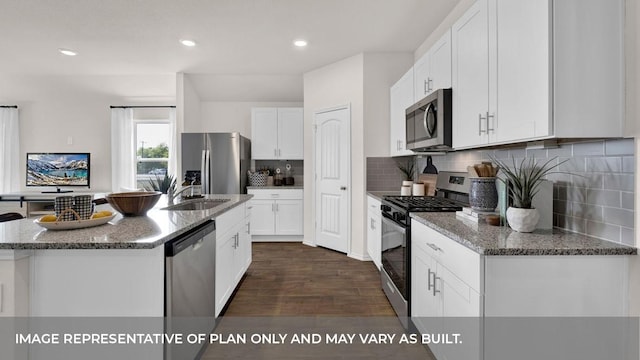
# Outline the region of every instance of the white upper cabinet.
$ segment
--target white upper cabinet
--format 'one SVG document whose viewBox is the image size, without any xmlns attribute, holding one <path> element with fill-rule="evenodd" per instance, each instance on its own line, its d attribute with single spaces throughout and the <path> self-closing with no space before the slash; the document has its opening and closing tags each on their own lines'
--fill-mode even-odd
<svg viewBox="0 0 640 360">
<path fill-rule="evenodd" d="M 452 54 L 451 41 L 451 32 L 449 29 L 414 65 L 414 103 L 438 89 L 451 87 L 451 58 Z"/>
<path fill-rule="evenodd" d="M 452 27 L 453 147 L 462 148 L 552 138 L 614 137 L 623 135 L 624 121 L 624 55 L 623 50 L 624 0 L 571 0 L 563 1 L 541 0 L 477 0 Z"/>
<path fill-rule="evenodd" d="M 414 155 L 411 150 L 406 149 L 406 109 L 414 104 L 414 70 L 412 66 L 407 73 L 390 88 L 390 156 L 401 156 Z"/>
<path fill-rule="evenodd" d="M 302 108 L 252 108 L 252 159 L 256 160 L 266 159 L 303 160 L 303 129 L 304 125 Z"/>
<path fill-rule="evenodd" d="M 477 0 L 452 27 L 452 115 L 453 129 L 452 144 L 454 148 L 477 145 L 488 142 L 486 136 L 487 130 L 486 121 L 489 99 L 489 49 L 487 5 L 487 0 Z"/>
</svg>

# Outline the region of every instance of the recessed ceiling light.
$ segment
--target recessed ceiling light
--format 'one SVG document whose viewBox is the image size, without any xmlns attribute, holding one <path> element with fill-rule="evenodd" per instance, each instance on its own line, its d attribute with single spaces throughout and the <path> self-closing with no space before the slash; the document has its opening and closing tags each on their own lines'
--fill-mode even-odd
<svg viewBox="0 0 640 360">
<path fill-rule="evenodd" d="M 68 49 L 60 48 L 57 50 L 62 54 L 66 55 L 67 56 L 76 56 L 77 54 L 77 52 Z"/>
<path fill-rule="evenodd" d="M 196 42 L 192 40 L 186 39 L 182 39 L 184 40 L 180 40 L 180 43 L 188 47 L 192 47 L 196 46 Z"/>
<path fill-rule="evenodd" d="M 307 41 L 303 40 L 296 40 L 292 43 L 297 47 L 303 47 L 307 46 Z"/>
</svg>

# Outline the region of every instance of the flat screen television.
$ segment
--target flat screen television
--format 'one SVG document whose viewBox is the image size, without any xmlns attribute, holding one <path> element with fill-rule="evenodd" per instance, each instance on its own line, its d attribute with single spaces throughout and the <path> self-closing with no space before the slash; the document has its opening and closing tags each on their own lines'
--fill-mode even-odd
<svg viewBox="0 0 640 360">
<path fill-rule="evenodd" d="M 27 163 L 26 186 L 48 186 L 57 188 L 56 192 L 61 192 L 60 187 L 90 187 L 90 153 L 27 153 Z"/>
</svg>

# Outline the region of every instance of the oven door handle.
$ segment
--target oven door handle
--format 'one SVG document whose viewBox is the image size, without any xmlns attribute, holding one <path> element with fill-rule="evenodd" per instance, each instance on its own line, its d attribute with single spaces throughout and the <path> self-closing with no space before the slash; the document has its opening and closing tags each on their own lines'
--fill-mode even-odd
<svg viewBox="0 0 640 360">
<path fill-rule="evenodd" d="M 387 215 L 383 213 L 383 215 L 382 222 L 388 226 L 392 227 L 395 230 L 403 234 L 404 235 L 406 235 L 406 228 L 398 224 L 394 221 Z"/>
</svg>

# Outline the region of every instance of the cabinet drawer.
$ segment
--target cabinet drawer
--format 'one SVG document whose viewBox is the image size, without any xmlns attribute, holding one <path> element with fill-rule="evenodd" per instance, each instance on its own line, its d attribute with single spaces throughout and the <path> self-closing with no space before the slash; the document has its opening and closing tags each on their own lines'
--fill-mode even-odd
<svg viewBox="0 0 640 360">
<path fill-rule="evenodd" d="M 289 199 L 294 200 L 303 198 L 303 189 L 248 189 L 248 194 L 254 195 L 253 199 L 260 200 L 268 200 Z"/>
<path fill-rule="evenodd" d="M 412 244 L 419 247 L 423 250 L 474 290 L 480 292 L 481 279 L 482 273 L 480 255 L 475 252 L 434 230 L 412 219 Z"/>
<path fill-rule="evenodd" d="M 231 229 L 238 223 L 242 221 L 245 217 L 245 209 L 246 203 L 238 206 L 222 214 L 216 218 L 216 235 L 224 234 Z"/>
<path fill-rule="evenodd" d="M 371 196 L 366 197 L 368 198 L 367 205 L 368 203 L 368 210 L 371 211 L 377 212 L 379 215 L 380 211 L 381 201 L 376 198 L 375 198 Z"/>
</svg>

